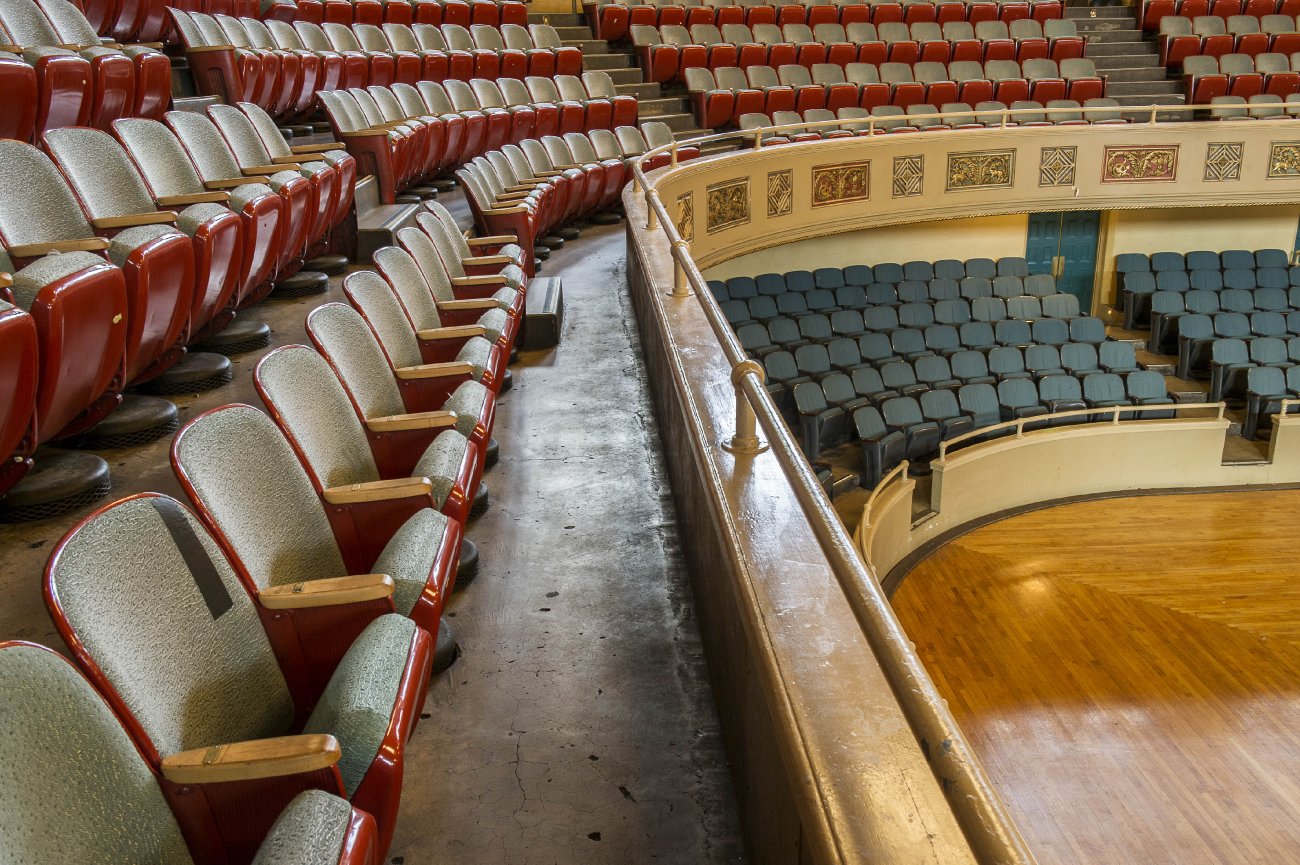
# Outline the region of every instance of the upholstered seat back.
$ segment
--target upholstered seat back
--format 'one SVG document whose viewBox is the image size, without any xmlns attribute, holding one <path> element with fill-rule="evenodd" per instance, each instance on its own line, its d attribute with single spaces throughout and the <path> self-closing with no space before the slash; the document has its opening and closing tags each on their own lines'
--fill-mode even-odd
<svg viewBox="0 0 1300 865">
<path fill-rule="evenodd" d="M 113 125 L 114 132 L 133 156 L 136 165 L 156 197 L 194 194 L 204 192 L 203 183 L 177 137 L 158 120 L 130 118 L 115 121 Z"/>
<path fill-rule="evenodd" d="M 220 530 L 257 588 L 347 575 L 340 553 L 323 509 L 309 479 L 282 435 L 268 416 L 248 405 L 231 405 L 200 415 L 178 434 L 173 445 L 173 463 L 192 490 L 192 495 Z"/>
<path fill-rule="evenodd" d="M 215 105 L 210 107 L 210 116 L 241 165 L 269 165 L 272 159 L 261 137 L 243 112 L 234 106 L 226 105 Z"/>
<path fill-rule="evenodd" d="M 409 256 L 396 249 L 415 271 L 414 282 L 409 277 L 399 280 L 405 285 L 400 289 L 394 288 L 374 271 L 364 271 L 351 274 L 346 281 L 346 290 L 352 302 L 364 316 L 394 367 L 399 368 L 419 365 L 422 361 L 419 346 L 411 323 L 402 307 L 407 300 L 418 309 L 427 297 L 427 306 L 421 316 L 425 315 L 433 304 L 416 266 Z M 438 327 L 436 309 L 433 309 L 434 324 L 418 327 Z"/>
<path fill-rule="evenodd" d="M 195 516 L 173 498 L 147 494 L 113 504 L 74 530 L 60 545 L 46 570 L 51 598 L 79 643 L 123 700 L 161 756 L 214 743 L 239 741 L 281 734 L 292 722 L 294 710 L 285 681 L 249 596 L 219 548 Z"/>
<path fill-rule="evenodd" d="M 231 149 L 212 120 L 198 112 L 173 111 L 166 114 L 166 122 L 180 141 L 204 181 L 224 180 L 242 177 L 242 172 Z"/>
<path fill-rule="evenodd" d="M 62 168 L 64 174 L 93 219 L 154 212 L 156 208 L 142 177 L 120 144 L 105 132 L 89 128 L 65 127 L 46 131 L 44 138 L 47 149 Z"/>
<path fill-rule="evenodd" d="M 93 232 L 71 190 L 49 157 L 24 142 L 7 139 L 0 141 L 0 238 L 6 246 L 92 237 Z"/>
<path fill-rule="evenodd" d="M 258 365 L 255 375 L 257 388 L 264 401 L 273 409 L 282 427 L 286 428 L 322 488 L 379 481 L 379 474 L 362 427 L 344 389 L 324 359 L 307 346 L 286 346 L 267 354 Z"/>
<path fill-rule="evenodd" d="M 93 863 L 100 865 L 188 865 L 192 862 L 182 836 L 156 782 L 106 703 L 66 660 L 48 649 L 26 644 L 6 644 L 0 650 L 0 738 L 0 834 L 0 861 L 7 863 Z"/>
<path fill-rule="evenodd" d="M 329 303 L 316 308 L 307 317 L 307 327 L 313 343 L 326 357 L 365 418 L 374 418 L 407 413 L 388 360 L 374 335 L 360 313 L 345 304 Z M 392 295 L 381 279 L 378 288 Z M 379 280 L 371 271 L 355 275 L 367 275 Z"/>
</svg>

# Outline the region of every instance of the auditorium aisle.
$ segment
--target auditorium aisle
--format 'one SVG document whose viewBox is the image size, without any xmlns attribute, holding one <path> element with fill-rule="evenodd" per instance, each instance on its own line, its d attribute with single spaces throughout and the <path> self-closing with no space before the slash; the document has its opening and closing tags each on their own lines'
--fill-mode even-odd
<svg viewBox="0 0 1300 865">
<path fill-rule="evenodd" d="M 409 747 L 399 824 L 388 862 L 409 865 L 606 865 L 742 863 L 735 802 L 697 629 L 639 343 L 626 289 L 624 228 L 591 227 L 548 262 L 541 275 L 564 278 L 566 309 L 562 343 L 554 349 L 523 354 L 514 371 L 514 386 L 499 403 L 494 433 L 501 446 L 501 461 L 484 476 L 491 491 L 491 508 L 467 530 L 482 552 L 478 578 L 450 600 L 449 615 L 464 655 L 432 684 L 422 720 Z M 39 596 L 42 567 L 57 540 L 93 507 L 53 520 L 0 527 L 0 639 L 25 639 L 62 647 Z M 167 463 L 171 436 L 151 444 L 102 454 L 112 465 L 114 490 L 95 507 L 138 491 L 155 490 L 184 498 Z M 245 313 L 272 325 L 274 345 L 305 343 L 304 316 L 318 304 L 344 299 L 337 276 L 326 295 L 262 303 Z M 197 396 L 176 398 L 183 422 L 210 408 L 235 401 L 261 406 L 251 382 L 260 351 L 236 357 L 233 383 Z M 459 192 L 441 198 L 468 226 L 468 211 Z"/>
</svg>

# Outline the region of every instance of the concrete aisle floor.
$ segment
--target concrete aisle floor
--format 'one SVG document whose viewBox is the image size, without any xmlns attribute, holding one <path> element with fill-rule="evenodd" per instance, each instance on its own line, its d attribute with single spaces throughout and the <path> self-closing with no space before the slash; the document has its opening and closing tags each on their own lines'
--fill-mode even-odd
<svg viewBox="0 0 1300 865">
<path fill-rule="evenodd" d="M 626 286 L 623 227 L 591 228 L 549 261 L 542 274 L 564 277 L 567 305 L 563 342 L 556 349 L 525 354 L 514 368 L 515 386 L 499 403 L 495 432 L 502 461 L 486 475 L 493 507 L 468 528 L 483 557 L 477 580 L 452 599 L 450 616 L 465 655 L 432 684 L 423 719 L 410 746 L 401 815 L 389 860 L 407 865 L 726 863 L 743 861 L 736 810 L 674 523 L 673 509 Z M 167 461 L 171 436 L 146 446 L 101 453 L 113 468 L 111 497 L 58 519 L 0 527 L 0 639 L 28 639 L 63 649 L 41 601 L 39 579 L 57 539 L 93 508 L 134 492 L 156 490 L 183 498 Z M 337 277 L 327 294 L 287 301 L 269 300 L 241 314 L 270 323 L 274 345 L 306 342 L 302 319 L 316 305 L 343 297 Z M 183 422 L 207 409 L 233 401 L 260 405 L 250 379 L 260 351 L 234 358 L 234 382 L 211 392 L 175 398 Z M 468 212 L 457 193 L 444 199 L 460 216 Z"/>
<path fill-rule="evenodd" d="M 624 227 L 585 228 L 583 236 L 552 256 L 541 274 L 563 276 L 566 306 L 562 341 L 556 349 L 522 355 L 494 429 L 501 446 L 501 462 L 487 474 L 493 506 L 470 530 L 483 555 L 479 577 L 452 599 L 450 617 L 464 654 L 433 686 L 410 752 L 399 825 L 390 856 L 395 863 L 559 864 L 743 862 L 734 800 L 675 526 L 673 508 L 626 283 Z"/>
</svg>

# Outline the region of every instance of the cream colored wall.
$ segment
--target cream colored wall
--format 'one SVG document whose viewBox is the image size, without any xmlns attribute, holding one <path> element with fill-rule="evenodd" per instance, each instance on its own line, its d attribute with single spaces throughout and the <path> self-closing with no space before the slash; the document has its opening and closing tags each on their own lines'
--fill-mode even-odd
<svg viewBox="0 0 1300 865">
<path fill-rule="evenodd" d="M 780 245 L 741 256 L 708 269 L 703 274 L 710 279 L 725 279 L 735 276 L 818 268 L 919 260 L 932 261 L 943 258 L 966 259 L 980 257 L 994 258 L 1025 255 L 1028 218 L 1025 214 L 1008 215 L 884 227 L 809 239 Z"/>
<path fill-rule="evenodd" d="M 529 13 L 574 13 L 583 11 L 581 3 L 574 0 L 533 0 L 529 4 Z"/>
<path fill-rule="evenodd" d="M 1252 249 L 1279 248 L 1289 252 L 1294 248 L 1300 215 L 1300 205 L 1275 205 L 1248 208 L 1220 207 L 1112 211 L 1106 214 L 1102 224 L 1098 247 L 1099 272 L 1097 285 L 1103 302 L 1114 305 L 1117 289 L 1114 268 L 1114 256 L 1128 252 L 1150 253 L 1160 251 L 1187 252 L 1198 250 Z"/>
</svg>

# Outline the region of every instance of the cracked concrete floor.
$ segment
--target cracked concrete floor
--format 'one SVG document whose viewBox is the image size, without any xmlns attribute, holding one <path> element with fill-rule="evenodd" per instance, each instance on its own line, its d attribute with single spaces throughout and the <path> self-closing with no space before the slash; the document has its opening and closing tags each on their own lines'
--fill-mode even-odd
<svg viewBox="0 0 1300 865">
<path fill-rule="evenodd" d="M 735 804 L 675 528 L 673 510 L 626 287 L 622 225 L 584 230 L 583 237 L 552 257 L 542 274 L 563 276 L 567 304 L 563 340 L 556 349 L 525 354 L 514 368 L 515 388 L 501 398 L 495 428 L 502 459 L 487 475 L 493 507 L 467 531 L 481 548 L 481 570 L 477 580 L 452 599 L 450 615 L 465 655 L 432 684 L 423 719 L 409 748 L 401 815 L 389 860 L 410 865 L 726 863 L 743 861 Z M 0 639 L 26 639 L 63 649 L 40 598 L 40 575 L 53 545 L 77 520 L 111 499 L 150 489 L 184 498 L 167 462 L 171 436 L 144 446 L 101 452 L 114 470 L 111 497 L 54 520 L 0 527 Z M 289 300 L 268 300 L 241 314 L 270 323 L 274 345 L 306 342 L 302 321 L 311 307 L 344 297 L 335 277 L 327 294 Z M 236 401 L 261 406 L 250 379 L 260 351 L 234 357 L 234 382 L 206 393 L 175 397 L 183 422 L 212 407 Z M 468 224 L 468 211 L 458 192 L 443 199 Z"/>
<path fill-rule="evenodd" d="M 566 307 L 562 340 L 556 349 L 523 354 L 495 425 L 502 460 L 487 476 L 493 507 L 469 529 L 482 551 L 481 574 L 451 602 L 449 615 L 464 655 L 434 683 L 409 753 L 400 821 L 390 856 L 392 863 L 547 864 L 744 862 L 734 800 L 675 526 L 673 509 L 626 283 L 623 226 L 584 228 L 583 236 L 552 256 L 541 274 L 563 276 Z"/>
</svg>

